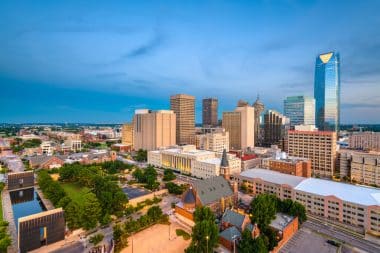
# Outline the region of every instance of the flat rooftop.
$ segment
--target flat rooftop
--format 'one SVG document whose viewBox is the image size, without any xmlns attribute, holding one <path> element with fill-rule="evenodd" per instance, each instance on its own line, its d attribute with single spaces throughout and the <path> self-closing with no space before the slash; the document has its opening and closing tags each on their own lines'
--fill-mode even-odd
<svg viewBox="0 0 380 253">
<path fill-rule="evenodd" d="M 276 213 L 276 217 L 275 219 L 271 221 L 270 226 L 280 231 L 284 230 L 288 225 L 292 220 L 293 222 L 294 217 L 281 213 Z"/>
<path fill-rule="evenodd" d="M 286 184 L 295 187 L 301 182 L 307 178 L 296 176 L 294 176 L 286 174 L 281 173 L 267 169 L 255 168 L 256 169 L 251 169 L 243 171 L 240 175 L 240 176 L 248 178 L 259 178 L 265 181 L 271 182 L 277 184 Z"/>
</svg>

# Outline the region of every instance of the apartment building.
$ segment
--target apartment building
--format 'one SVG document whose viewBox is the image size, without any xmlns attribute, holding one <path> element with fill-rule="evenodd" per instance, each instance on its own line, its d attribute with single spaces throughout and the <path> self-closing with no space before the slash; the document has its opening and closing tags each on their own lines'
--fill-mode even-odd
<svg viewBox="0 0 380 253">
<path fill-rule="evenodd" d="M 336 157 L 336 132 L 328 131 L 304 131 L 298 130 L 297 125 L 295 130 L 289 130 L 287 139 L 288 147 L 288 154 L 291 156 L 301 157 L 310 159 L 311 161 L 312 174 L 315 176 L 326 177 L 332 177 L 334 173 Z"/>
<path fill-rule="evenodd" d="M 195 97 L 193 96 L 182 94 L 178 94 L 170 97 L 170 109 L 175 113 L 176 117 L 176 144 L 179 145 L 190 144 L 194 144 L 195 140 Z"/>
<path fill-rule="evenodd" d="M 377 188 L 366 187 L 342 183 L 333 181 L 314 178 L 307 178 L 289 175 L 265 169 L 252 169 L 244 171 L 236 178 L 240 185 L 245 184 L 254 195 L 265 193 L 274 194 L 281 199 L 289 199 L 300 202 L 306 209 L 309 213 L 330 219 L 341 223 L 365 233 L 369 233 L 380 237 L 380 200 L 378 196 L 380 196 L 380 190 Z"/>
<path fill-rule="evenodd" d="M 356 132 L 349 136 L 349 148 L 355 149 L 366 150 L 380 151 L 380 132 Z"/>
<path fill-rule="evenodd" d="M 338 159 L 337 166 L 339 166 L 339 174 L 341 178 L 348 179 L 351 181 L 361 183 L 359 184 L 371 185 L 379 187 L 380 185 L 380 153 L 371 152 L 371 153 L 357 151 L 347 150 L 340 150 L 338 153 Z"/>
<path fill-rule="evenodd" d="M 138 149 L 151 150 L 155 150 L 162 147 L 167 147 L 175 145 L 176 127 L 176 116 L 173 111 L 167 110 L 163 110 L 153 111 L 144 109 L 140 109 L 135 111 L 133 123 L 134 123 L 133 129 L 134 147 L 137 151 Z"/>
<path fill-rule="evenodd" d="M 229 138 L 230 150 L 245 150 L 254 147 L 254 129 L 255 113 L 255 109 L 246 103 L 239 102 L 237 108 L 232 112 L 224 112 L 223 115 L 222 125 L 225 130 L 229 133 Z"/>
<path fill-rule="evenodd" d="M 173 148 L 157 150 L 148 152 L 148 164 L 158 167 L 168 168 L 179 171 L 185 174 L 189 174 L 202 179 L 220 175 L 220 168 L 223 154 L 205 150 L 199 150 L 193 145 L 186 145 Z M 227 154 L 227 157 L 230 168 L 230 174 L 238 174 L 241 170 L 241 160 L 232 154 Z"/>
<path fill-rule="evenodd" d="M 211 151 L 216 152 L 221 152 L 225 149 L 229 152 L 229 133 L 223 130 L 222 128 L 223 131 L 207 133 L 203 134 L 198 134 L 195 136 L 195 140 L 196 148 L 198 149 Z"/>
</svg>

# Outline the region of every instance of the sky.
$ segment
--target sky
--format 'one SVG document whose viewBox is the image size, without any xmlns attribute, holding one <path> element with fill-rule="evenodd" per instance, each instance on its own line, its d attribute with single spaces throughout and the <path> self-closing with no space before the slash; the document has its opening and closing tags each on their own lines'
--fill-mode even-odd
<svg viewBox="0 0 380 253">
<path fill-rule="evenodd" d="M 34 1 L 1 0 L 0 5 L 0 122 L 8 123 L 45 122 L 121 123 L 131 121 L 135 109 L 141 108 L 158 109 L 169 109 L 169 96 L 175 94 L 184 93 L 196 96 L 196 121 L 201 123 L 201 99 L 207 97 L 217 97 L 219 101 L 219 113 L 233 110 L 240 98 L 253 104 L 258 94 L 268 110 L 273 109 L 283 112 L 283 101 L 286 96 L 297 95 L 313 95 L 315 57 L 319 54 L 333 50 L 339 52 L 341 57 L 341 123 L 380 123 L 380 1 L 372 0 L 352 1 L 348 0 L 322 1 L 224 1 L 220 0 L 210 1 Z"/>
</svg>

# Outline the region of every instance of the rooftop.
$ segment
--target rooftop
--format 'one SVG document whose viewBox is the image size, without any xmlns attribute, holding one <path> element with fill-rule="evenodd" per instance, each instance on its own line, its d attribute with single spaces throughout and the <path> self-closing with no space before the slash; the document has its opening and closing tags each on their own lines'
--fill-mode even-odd
<svg viewBox="0 0 380 253">
<path fill-rule="evenodd" d="M 277 230 L 281 231 L 286 228 L 286 227 L 294 218 L 294 217 L 281 213 L 276 213 L 276 217 L 275 219 L 271 221 L 270 226 L 276 229 Z"/>
<path fill-rule="evenodd" d="M 227 180 L 226 180 L 221 176 L 217 176 L 215 177 L 210 178 L 203 180 L 198 180 L 193 183 L 193 185 L 200 200 L 203 205 L 207 205 L 219 200 L 223 197 L 227 197 L 233 195 L 233 192 Z"/>
<path fill-rule="evenodd" d="M 224 213 L 222 217 L 222 222 L 225 222 L 233 225 L 239 228 L 241 228 L 243 224 L 245 217 L 246 216 L 230 209 L 227 209 Z"/>
<path fill-rule="evenodd" d="M 235 239 L 237 239 L 241 237 L 241 233 L 239 231 L 236 227 L 233 226 L 226 229 L 219 234 L 219 236 L 224 238 L 225 239 L 229 241 L 231 241 Z"/>
<path fill-rule="evenodd" d="M 262 180 L 278 184 L 286 184 L 295 187 L 301 182 L 306 179 L 302 177 L 289 175 L 266 169 L 254 168 L 256 169 L 251 169 L 243 171 L 240 175 L 241 176 L 248 178 L 261 178 Z"/>
</svg>

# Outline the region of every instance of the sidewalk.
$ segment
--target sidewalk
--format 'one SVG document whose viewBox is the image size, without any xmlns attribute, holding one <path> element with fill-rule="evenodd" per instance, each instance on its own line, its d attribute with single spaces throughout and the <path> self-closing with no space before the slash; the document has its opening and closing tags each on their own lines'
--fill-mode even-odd
<svg viewBox="0 0 380 253">
<path fill-rule="evenodd" d="M 8 247 L 8 251 L 9 253 L 13 253 L 17 252 L 17 246 L 18 242 L 17 230 L 15 225 L 13 211 L 9 193 L 8 190 L 4 189 L 1 194 L 2 194 L 2 199 L 3 215 L 3 219 L 9 222 L 8 230 L 12 240 L 12 243 L 10 247 Z"/>
</svg>

